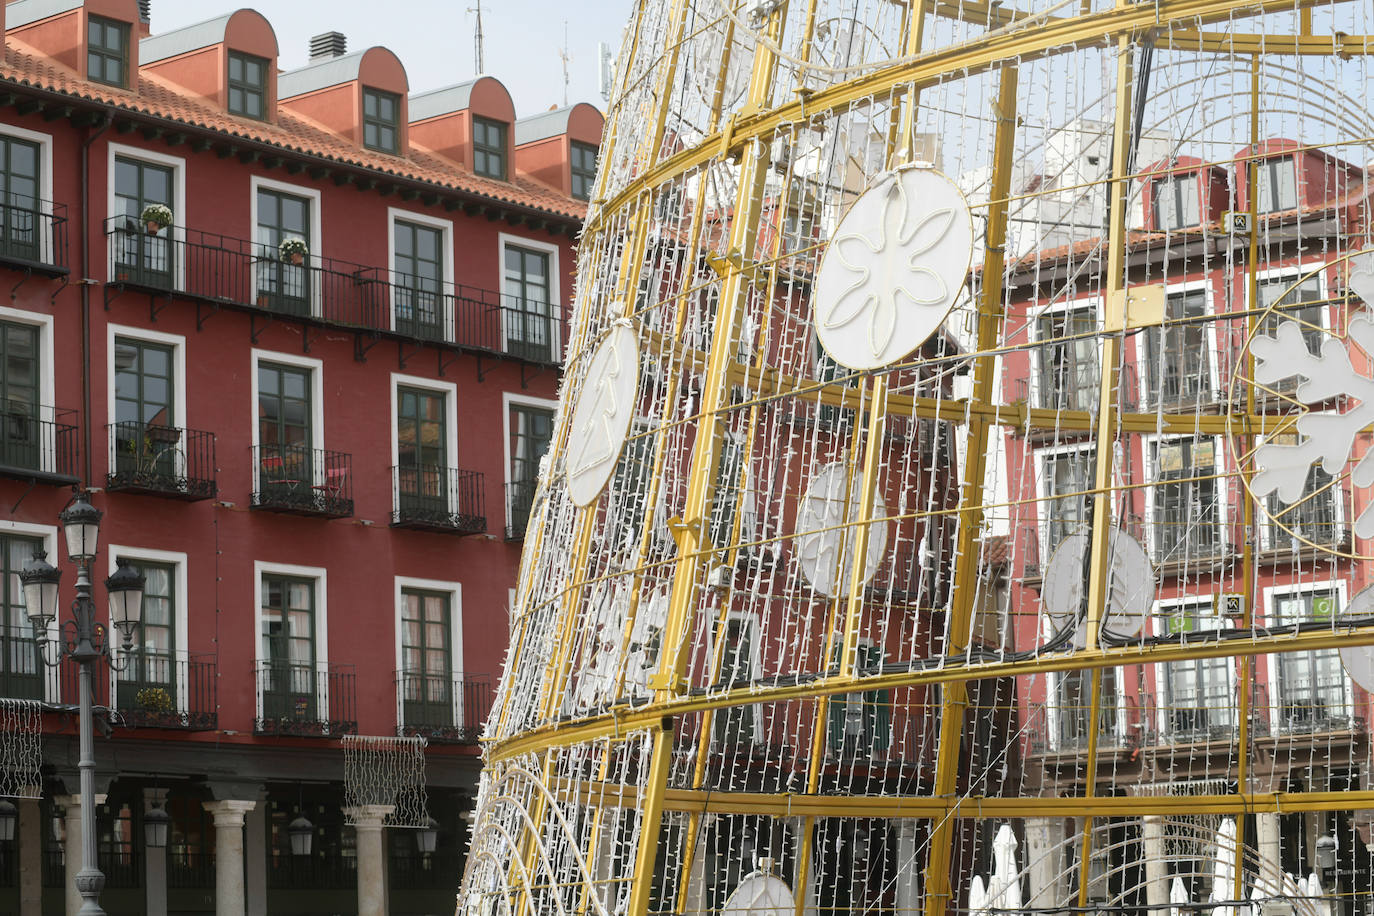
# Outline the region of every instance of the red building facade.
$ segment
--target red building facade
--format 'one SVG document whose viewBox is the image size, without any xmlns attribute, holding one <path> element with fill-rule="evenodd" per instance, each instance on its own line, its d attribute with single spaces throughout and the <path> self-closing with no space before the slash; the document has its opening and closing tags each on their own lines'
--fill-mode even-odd
<svg viewBox="0 0 1374 916">
<path fill-rule="evenodd" d="M 439 824 L 436 851 L 421 856 L 412 831 L 388 830 L 391 913 L 451 911 L 478 765 L 476 737 L 507 642 L 509 597 L 538 463 L 549 438 L 572 285 L 573 245 L 589 197 L 602 119 L 585 104 L 518 121 L 506 89 L 492 78 L 411 96 L 403 64 L 383 47 L 346 55 L 341 36 L 320 36 L 310 66 L 280 73 L 272 25 L 251 9 L 157 36 L 136 0 L 22 0 L 4 7 L 5 60 L 0 66 L 0 178 L 4 183 L 0 273 L 13 292 L 0 311 L 0 538 L 4 568 L 4 698 L 74 704 L 75 671 L 46 672 L 33 649 L 16 572 L 40 547 L 65 574 L 64 597 L 75 574 L 59 545 L 57 515 L 80 486 L 105 513 L 96 574 L 127 558 L 147 575 L 144 622 L 126 671 L 97 679 L 114 733 L 97 744 L 100 848 L 109 912 L 211 911 L 233 895 L 214 850 L 241 830 L 244 858 L 240 890 L 248 912 L 357 912 L 357 846 L 343 819 L 343 735 L 426 736 L 430 816 Z M 62 912 L 66 878 L 80 866 L 70 835 L 76 822 L 74 716 L 45 712 L 43 800 L 21 800 L 18 838 L 0 853 L 0 912 Z M 156 805 L 173 818 L 167 850 L 145 849 L 142 819 Z M 285 826 L 302 814 L 314 825 L 312 854 L 293 857 Z"/>
</svg>

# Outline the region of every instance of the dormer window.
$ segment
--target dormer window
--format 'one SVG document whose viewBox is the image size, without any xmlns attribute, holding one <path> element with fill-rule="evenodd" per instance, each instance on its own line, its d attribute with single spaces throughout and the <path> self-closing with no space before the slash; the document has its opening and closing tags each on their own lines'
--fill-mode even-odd
<svg viewBox="0 0 1374 916">
<path fill-rule="evenodd" d="M 507 125 L 501 122 L 478 117 L 473 118 L 474 150 L 474 173 L 499 180 L 505 180 L 507 171 L 507 148 L 506 139 Z"/>
<path fill-rule="evenodd" d="M 1191 173 L 1162 179 L 1155 183 L 1154 206 L 1156 229 L 1162 231 L 1176 230 L 1200 224 L 1200 203 L 1197 173 Z"/>
<path fill-rule="evenodd" d="M 265 89 L 268 61 L 262 58 L 231 51 L 228 66 L 228 109 L 231 114 L 262 120 L 266 118 Z"/>
<path fill-rule="evenodd" d="M 366 148 L 386 153 L 398 154 L 398 137 L 399 97 L 394 94 L 364 87 L 363 94 L 363 144 Z"/>
<path fill-rule="evenodd" d="M 129 24 L 90 15 L 88 25 L 88 80 L 123 88 L 127 86 L 127 77 L 129 50 Z"/>
<path fill-rule="evenodd" d="M 1267 160 L 1259 163 L 1257 170 L 1258 178 L 1258 213 L 1269 213 L 1297 209 L 1298 199 L 1295 159 L 1290 156 Z"/>
<path fill-rule="evenodd" d="M 573 197 L 582 200 L 589 200 L 594 186 L 598 149 L 593 145 L 573 141 L 571 145 L 571 193 Z"/>
</svg>

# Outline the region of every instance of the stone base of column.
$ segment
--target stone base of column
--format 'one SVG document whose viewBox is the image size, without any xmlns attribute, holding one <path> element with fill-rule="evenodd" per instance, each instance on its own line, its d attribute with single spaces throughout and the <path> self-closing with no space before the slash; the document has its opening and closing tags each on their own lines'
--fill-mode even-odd
<svg viewBox="0 0 1374 916">
<path fill-rule="evenodd" d="M 354 824 L 356 834 L 358 895 L 358 916 L 386 916 L 388 909 L 385 881 L 385 866 L 383 836 L 383 820 L 395 810 L 393 805 L 366 805 L 343 809 L 345 814 Z"/>
</svg>

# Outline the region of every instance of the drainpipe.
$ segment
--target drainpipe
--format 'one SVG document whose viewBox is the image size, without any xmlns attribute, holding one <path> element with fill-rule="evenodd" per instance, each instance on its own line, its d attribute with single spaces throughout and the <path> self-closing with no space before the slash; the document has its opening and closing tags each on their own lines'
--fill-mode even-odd
<svg viewBox="0 0 1374 916">
<path fill-rule="evenodd" d="M 81 375 L 82 379 L 82 430 L 83 481 L 88 488 L 92 479 L 92 403 L 90 317 L 90 289 L 94 281 L 90 279 L 90 205 L 90 147 L 112 124 L 112 112 L 105 110 L 98 130 L 88 135 L 81 148 L 80 167 L 80 203 L 81 259 L 81 333 L 82 355 Z"/>
</svg>

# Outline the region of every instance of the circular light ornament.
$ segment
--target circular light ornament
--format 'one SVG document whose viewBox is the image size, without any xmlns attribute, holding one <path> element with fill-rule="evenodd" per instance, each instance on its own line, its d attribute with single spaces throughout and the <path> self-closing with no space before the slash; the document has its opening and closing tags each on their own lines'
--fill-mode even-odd
<svg viewBox="0 0 1374 916">
<path fill-rule="evenodd" d="M 1367 692 L 1374 692 L 1374 645 L 1342 647 L 1339 651 L 1341 661 L 1349 677 Z M 1356 618 L 1374 615 L 1374 587 L 1368 587 L 1357 594 L 1342 613 L 1341 617 Z"/>
<path fill-rule="evenodd" d="M 1120 529 L 1109 531 L 1109 553 L 1107 613 L 1102 623 L 1104 632 L 1115 638 L 1132 638 L 1140 634 L 1154 602 L 1155 592 L 1154 575 L 1145 551 L 1137 539 Z M 1055 550 L 1046 569 L 1042 591 L 1042 605 L 1057 635 L 1067 627 L 1075 628 L 1073 646 L 1081 650 L 1086 644 L 1086 626 L 1078 626 L 1078 617 L 1084 596 L 1084 559 L 1090 543 L 1089 534 L 1081 531 L 1065 538 Z"/>
<path fill-rule="evenodd" d="M 816 591 L 828 597 L 838 597 L 846 592 L 854 562 L 857 529 L 852 524 L 859 519 L 862 478 L 858 474 L 851 480 L 842 461 L 823 466 L 812 480 L 802 498 L 796 521 L 798 561 L 802 572 Z M 884 555 L 888 534 L 886 521 L 872 521 L 868 527 L 868 538 L 862 582 L 867 583 L 874 575 Z M 870 518 L 884 519 L 888 510 L 875 492 Z"/>
<path fill-rule="evenodd" d="M 813 299 L 815 332 L 826 351 L 839 364 L 855 370 L 877 369 L 905 357 L 926 341 L 941 326 L 960 293 L 971 262 L 974 234 L 969 208 L 957 185 L 938 170 L 921 166 L 910 166 L 881 175 L 857 200 L 841 220 L 820 262 Z"/>
<path fill-rule="evenodd" d="M 743 879 L 726 901 L 720 916 L 793 916 L 795 905 L 789 886 L 777 876 L 755 873 Z"/>
<path fill-rule="evenodd" d="M 569 496 L 578 507 L 585 507 L 595 502 L 614 472 L 634 413 L 639 371 L 639 355 L 636 335 L 628 323 L 616 323 L 594 351 L 573 409 L 567 445 L 566 462 Z"/>
</svg>

